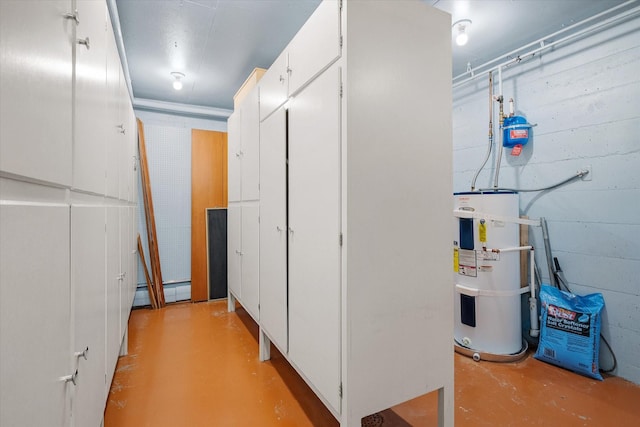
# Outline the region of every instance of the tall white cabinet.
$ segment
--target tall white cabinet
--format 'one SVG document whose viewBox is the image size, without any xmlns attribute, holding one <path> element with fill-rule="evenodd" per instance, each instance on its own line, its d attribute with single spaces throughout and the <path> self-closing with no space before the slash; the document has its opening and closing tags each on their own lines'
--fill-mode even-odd
<svg viewBox="0 0 640 427">
<path fill-rule="evenodd" d="M 136 270 L 135 171 L 137 139 L 134 116 L 105 2 L 92 0 L 8 1 L 0 1 L 0 226 L 0 426 L 100 426 L 115 365 L 122 346 L 135 289 Z"/>
<path fill-rule="evenodd" d="M 228 180 L 229 184 L 228 191 L 228 275 L 229 309 L 233 310 L 235 306 L 234 302 L 237 298 L 255 320 L 259 320 L 259 256 L 259 177 L 259 121 L 258 86 L 249 91 L 228 121 Z"/>
<path fill-rule="evenodd" d="M 450 16 L 417 1 L 323 1 L 259 83 L 260 103 L 259 296 L 260 358 L 269 358 L 269 341 L 275 345 L 344 426 L 359 426 L 363 417 L 424 394 L 438 391 L 439 426 L 453 426 L 453 307 L 450 272 L 449 229 L 452 186 Z M 239 130 L 229 127 L 230 138 Z"/>
</svg>

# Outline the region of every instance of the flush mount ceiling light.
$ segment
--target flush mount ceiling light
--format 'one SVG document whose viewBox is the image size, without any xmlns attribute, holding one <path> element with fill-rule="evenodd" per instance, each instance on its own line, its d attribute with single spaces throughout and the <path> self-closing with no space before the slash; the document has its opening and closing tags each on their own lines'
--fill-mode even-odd
<svg viewBox="0 0 640 427">
<path fill-rule="evenodd" d="M 468 19 L 462 19 L 455 22 L 451 27 L 457 29 L 456 42 L 457 46 L 464 46 L 468 41 L 468 35 L 466 31 L 468 27 L 472 24 L 472 21 Z"/>
<path fill-rule="evenodd" d="M 185 74 L 178 72 L 170 72 L 171 76 L 173 76 L 175 80 L 173 82 L 173 88 L 176 90 L 181 90 L 183 86 L 181 79 L 185 77 Z"/>
</svg>

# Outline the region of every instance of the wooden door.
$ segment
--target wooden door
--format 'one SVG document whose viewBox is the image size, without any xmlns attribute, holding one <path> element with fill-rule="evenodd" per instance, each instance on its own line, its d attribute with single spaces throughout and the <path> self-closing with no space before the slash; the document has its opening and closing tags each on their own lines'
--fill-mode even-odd
<svg viewBox="0 0 640 427">
<path fill-rule="evenodd" d="M 192 190 L 191 223 L 191 301 L 204 301 L 209 299 L 209 289 L 207 277 L 207 266 L 208 260 L 206 234 L 206 208 L 225 208 L 227 204 L 227 133 L 192 129 L 192 171 L 191 182 Z"/>
<path fill-rule="evenodd" d="M 287 207 L 286 122 L 286 110 L 280 109 L 260 124 L 260 190 L 261 194 L 260 207 L 260 317 L 261 325 L 275 345 L 284 353 L 288 353 L 287 300 Z"/>
<path fill-rule="evenodd" d="M 340 130 L 340 69 L 333 69 L 324 73 L 293 99 L 289 113 L 289 354 L 292 361 L 304 374 L 336 412 L 340 411 L 339 387 L 341 375 L 340 351 L 341 345 L 341 256 L 340 235 L 341 231 Z"/>
</svg>

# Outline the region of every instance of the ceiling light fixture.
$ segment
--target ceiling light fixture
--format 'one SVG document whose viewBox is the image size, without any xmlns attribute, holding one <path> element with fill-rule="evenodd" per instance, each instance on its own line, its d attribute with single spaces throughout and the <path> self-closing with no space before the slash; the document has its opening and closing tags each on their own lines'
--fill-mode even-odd
<svg viewBox="0 0 640 427">
<path fill-rule="evenodd" d="M 467 29 L 473 22 L 469 19 L 462 19 L 455 22 L 452 26 L 452 28 L 457 28 L 456 44 L 459 46 L 465 46 L 468 41 L 468 35 L 466 31 Z"/>
<path fill-rule="evenodd" d="M 176 90 L 181 90 L 183 86 L 181 79 L 185 77 L 185 74 L 178 72 L 170 72 L 171 76 L 173 76 L 175 80 L 173 82 L 173 88 Z"/>
</svg>

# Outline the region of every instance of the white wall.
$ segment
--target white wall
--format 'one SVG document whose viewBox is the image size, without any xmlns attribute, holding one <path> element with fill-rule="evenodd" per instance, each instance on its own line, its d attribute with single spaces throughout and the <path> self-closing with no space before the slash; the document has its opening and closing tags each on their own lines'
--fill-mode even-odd
<svg viewBox="0 0 640 427">
<path fill-rule="evenodd" d="M 226 122 L 217 121 L 143 111 L 136 111 L 136 116 L 141 119 L 144 125 L 150 179 L 151 184 L 163 282 L 177 282 L 165 285 L 165 301 L 170 302 L 190 299 L 191 261 L 191 129 L 226 131 Z M 150 267 L 141 183 L 138 172 L 138 181 L 140 198 L 138 214 L 138 227 L 143 244 L 148 268 Z M 138 284 L 140 288 L 135 295 L 134 306 L 150 305 L 144 272 L 140 263 L 138 273 Z"/>
<path fill-rule="evenodd" d="M 580 294 L 602 292 L 606 302 L 602 332 L 612 345 L 619 362 L 615 374 L 640 384 L 640 211 L 640 47 L 640 18 L 629 21 L 568 45 L 557 47 L 503 72 L 504 94 L 506 99 L 515 97 L 517 114 L 525 115 L 531 123 L 539 124 L 533 131 L 533 139 L 519 158 L 504 154 L 500 176 L 500 187 L 535 188 L 558 182 L 585 166 L 592 165 L 592 180 L 575 182 L 550 192 L 521 194 L 521 213 L 534 217 L 547 217 L 553 254 L 558 258 L 573 291 Z M 483 78 L 454 89 L 454 191 L 469 191 L 472 177 L 486 150 L 488 118 L 488 78 Z M 534 229 L 532 238 L 537 250 L 536 262 L 549 282 L 540 229 Z M 488 166 L 479 177 L 477 188 L 491 187 L 494 159 L 493 155 Z M 606 368 L 612 363 L 606 351 L 601 351 L 601 367 Z"/>
</svg>

